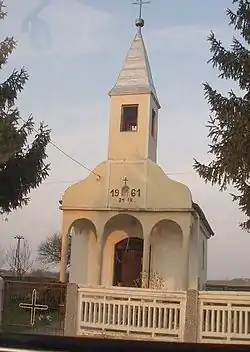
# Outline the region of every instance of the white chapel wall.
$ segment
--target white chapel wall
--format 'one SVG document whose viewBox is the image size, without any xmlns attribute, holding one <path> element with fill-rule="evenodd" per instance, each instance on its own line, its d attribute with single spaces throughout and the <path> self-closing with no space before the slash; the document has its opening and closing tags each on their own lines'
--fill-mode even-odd
<svg viewBox="0 0 250 352">
<path fill-rule="evenodd" d="M 182 251 L 182 234 L 180 233 L 170 232 L 166 233 L 163 231 L 156 233 L 151 237 L 151 270 L 161 276 L 165 282 L 165 286 L 167 290 L 176 290 L 181 289 L 182 283 Z"/>
<path fill-rule="evenodd" d="M 88 257 L 89 253 L 88 248 L 89 237 L 88 235 L 84 233 L 77 232 L 72 234 L 71 251 L 71 259 L 69 277 L 69 282 L 72 283 L 83 284 L 87 284 L 88 282 Z"/>
<path fill-rule="evenodd" d="M 150 128 L 148 142 L 148 155 L 151 160 L 156 161 L 157 157 L 157 147 L 158 127 L 158 109 L 156 104 L 153 98 L 151 98 L 151 102 L 149 118 L 149 124 Z M 154 111 L 155 115 L 154 128 L 154 135 L 152 135 L 152 111 Z"/>
<path fill-rule="evenodd" d="M 204 289 L 204 285 L 206 284 L 207 280 L 207 246 L 208 240 L 206 236 L 204 228 L 202 224 L 202 222 L 200 226 L 199 245 L 199 253 L 200 251 L 199 260 L 199 269 L 200 285 L 200 289 Z"/>
<path fill-rule="evenodd" d="M 190 238 L 190 244 L 189 265 L 189 288 L 192 289 L 197 289 L 199 284 L 200 256 L 199 250 L 200 248 L 199 243 L 199 239 L 197 231 L 197 228 L 196 223 L 192 228 L 192 230 Z"/>
</svg>

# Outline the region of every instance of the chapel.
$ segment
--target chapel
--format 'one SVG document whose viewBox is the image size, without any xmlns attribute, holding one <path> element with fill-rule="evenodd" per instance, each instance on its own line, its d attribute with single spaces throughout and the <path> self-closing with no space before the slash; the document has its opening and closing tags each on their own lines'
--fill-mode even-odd
<svg viewBox="0 0 250 352">
<path fill-rule="evenodd" d="M 102 162 L 83 180 L 69 187 L 64 193 L 61 201 L 62 219 L 62 242 L 60 272 L 60 281 L 65 281 L 67 276 L 67 258 L 69 238 L 71 242 L 71 260 L 69 270 L 69 282 L 84 285 L 92 285 L 134 287 L 153 287 L 158 289 L 163 287 L 167 290 L 203 289 L 207 279 L 207 242 L 214 234 L 204 214 L 198 204 L 193 202 L 191 192 L 187 186 L 168 177 L 157 163 L 158 127 L 159 113 L 161 106 L 154 83 L 143 35 L 144 20 L 140 16 L 136 21 L 136 34 L 128 51 L 116 83 L 109 92 L 110 104 L 109 138 L 107 160 Z M 154 282 L 160 282 L 160 288 Z"/>
</svg>

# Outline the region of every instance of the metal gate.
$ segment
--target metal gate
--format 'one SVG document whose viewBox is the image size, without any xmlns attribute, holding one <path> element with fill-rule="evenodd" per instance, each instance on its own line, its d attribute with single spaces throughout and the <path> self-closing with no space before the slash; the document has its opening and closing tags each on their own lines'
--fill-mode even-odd
<svg viewBox="0 0 250 352">
<path fill-rule="evenodd" d="M 1 330 L 4 332 L 15 332 L 32 334 L 63 335 L 64 329 L 65 308 L 66 292 L 66 285 L 61 283 L 45 282 L 12 281 L 5 281 L 4 285 L 3 310 L 2 323 Z"/>
</svg>

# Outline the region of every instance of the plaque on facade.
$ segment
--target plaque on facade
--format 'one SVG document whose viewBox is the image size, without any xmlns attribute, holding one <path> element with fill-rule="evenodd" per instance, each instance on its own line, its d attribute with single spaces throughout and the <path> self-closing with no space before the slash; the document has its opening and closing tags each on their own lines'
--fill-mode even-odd
<svg viewBox="0 0 250 352">
<path fill-rule="evenodd" d="M 141 189 L 139 188 L 134 188 L 129 186 L 128 183 L 128 179 L 126 176 L 122 179 L 123 185 L 120 189 L 118 188 L 112 188 L 110 191 L 110 196 L 117 199 L 118 203 L 135 203 L 137 198 L 141 196 Z"/>
</svg>

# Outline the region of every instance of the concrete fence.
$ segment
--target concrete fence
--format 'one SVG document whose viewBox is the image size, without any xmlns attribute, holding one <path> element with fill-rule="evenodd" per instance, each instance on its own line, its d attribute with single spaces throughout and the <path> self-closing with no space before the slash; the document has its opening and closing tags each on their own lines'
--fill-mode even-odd
<svg viewBox="0 0 250 352">
<path fill-rule="evenodd" d="M 0 327 L 1 327 L 3 315 L 3 308 L 4 292 L 4 281 L 2 277 L 0 277 Z"/>
<path fill-rule="evenodd" d="M 186 292 L 172 292 L 133 288 L 112 287 L 108 288 L 99 286 L 78 286 L 74 284 L 68 284 L 67 297 L 65 327 L 65 335 L 72 336 L 95 336 L 147 340 L 213 343 L 234 343 L 239 344 L 250 343 L 250 294 L 245 292 L 211 292 L 190 290 Z"/>
</svg>

